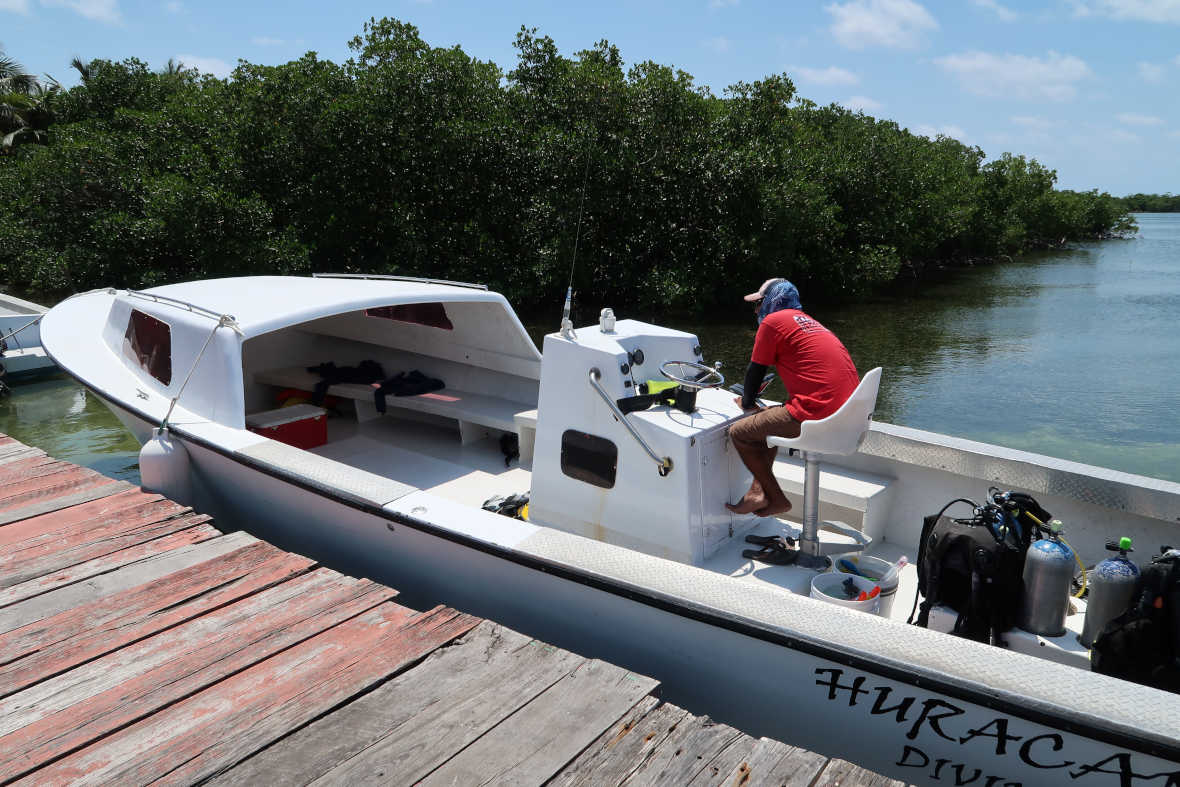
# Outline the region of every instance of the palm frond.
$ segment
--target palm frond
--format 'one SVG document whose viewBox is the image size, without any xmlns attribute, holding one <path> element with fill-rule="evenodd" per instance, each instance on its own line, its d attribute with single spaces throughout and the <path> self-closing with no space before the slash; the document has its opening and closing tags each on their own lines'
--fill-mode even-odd
<svg viewBox="0 0 1180 787">
<path fill-rule="evenodd" d="M 38 83 L 36 79 L 33 75 L 25 73 L 7 73 L 9 74 L 0 76 L 0 92 L 5 93 L 16 93 L 27 94 L 33 91 Z"/>
<path fill-rule="evenodd" d="M 92 62 L 83 61 L 80 57 L 76 56 L 70 60 L 70 65 L 79 73 L 82 83 L 85 84 L 94 76 L 94 68 Z"/>
</svg>

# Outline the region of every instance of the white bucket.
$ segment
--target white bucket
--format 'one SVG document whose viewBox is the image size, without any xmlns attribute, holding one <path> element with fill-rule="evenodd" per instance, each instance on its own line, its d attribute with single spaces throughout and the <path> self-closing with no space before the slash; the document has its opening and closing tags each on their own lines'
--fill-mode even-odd
<svg viewBox="0 0 1180 787">
<path fill-rule="evenodd" d="M 812 581 L 811 597 L 830 603 L 871 613 L 877 613 L 880 603 L 880 596 L 861 601 L 847 599 L 843 584 L 846 580 L 851 579 L 858 589 L 868 593 L 878 584 L 860 576 L 835 572 L 817 574 Z"/>
<path fill-rule="evenodd" d="M 869 556 L 848 555 L 834 557 L 834 567 L 836 571 L 851 574 L 841 564 L 842 560 L 847 561 L 856 566 L 858 571 L 872 579 L 879 579 L 894 565 L 887 560 Z M 889 617 L 897 591 L 900 577 L 899 571 L 889 585 L 881 585 L 879 615 L 883 617 Z"/>
</svg>

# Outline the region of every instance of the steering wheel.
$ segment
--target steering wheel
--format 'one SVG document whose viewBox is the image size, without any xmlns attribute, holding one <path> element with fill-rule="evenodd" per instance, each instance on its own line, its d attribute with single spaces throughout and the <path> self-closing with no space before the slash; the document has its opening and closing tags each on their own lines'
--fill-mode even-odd
<svg viewBox="0 0 1180 787">
<path fill-rule="evenodd" d="M 668 361 L 660 365 L 659 370 L 664 377 L 688 389 L 695 390 L 721 387 L 725 381 L 723 375 L 716 369 L 701 363 L 684 361 Z"/>
</svg>

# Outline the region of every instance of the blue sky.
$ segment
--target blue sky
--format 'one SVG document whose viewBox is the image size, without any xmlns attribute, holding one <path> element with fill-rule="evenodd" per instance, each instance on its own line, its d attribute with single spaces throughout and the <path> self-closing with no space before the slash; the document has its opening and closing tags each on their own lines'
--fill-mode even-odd
<svg viewBox="0 0 1180 787">
<path fill-rule="evenodd" d="M 370 17 L 391 16 L 413 23 L 432 46 L 460 45 L 467 53 L 510 69 L 516 60 L 511 41 L 521 25 L 538 28 L 569 55 L 604 37 L 619 47 L 628 64 L 648 60 L 681 68 L 720 95 L 728 84 L 786 71 L 801 95 L 821 103 L 838 102 L 927 135 L 944 133 L 980 147 L 992 158 L 1005 151 L 1027 154 L 1058 171 L 1060 187 L 1107 190 L 1115 194 L 1180 191 L 1180 0 L 1051 0 L 1039 3 L 993 0 L 841 0 L 813 3 L 754 0 L 601 0 L 591 3 L 443 0 L 418 0 L 258 3 L 197 0 L 0 0 L 0 45 L 30 71 L 73 82 L 69 59 L 138 57 L 158 67 L 171 58 L 224 77 L 239 58 L 258 63 L 282 63 L 310 50 L 337 62 L 348 57 L 347 42 Z"/>
</svg>

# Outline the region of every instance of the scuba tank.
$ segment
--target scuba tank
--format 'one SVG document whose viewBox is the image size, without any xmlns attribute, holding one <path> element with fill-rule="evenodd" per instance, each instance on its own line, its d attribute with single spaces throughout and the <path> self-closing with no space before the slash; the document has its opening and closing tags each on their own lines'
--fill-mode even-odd
<svg viewBox="0 0 1180 787">
<path fill-rule="evenodd" d="M 1127 552 L 1133 551 L 1130 538 L 1124 536 L 1117 542 L 1113 541 L 1107 542 L 1106 549 L 1119 553 L 1101 562 L 1090 574 L 1088 600 L 1084 628 L 1078 639 L 1083 646 L 1089 648 L 1103 628 L 1109 621 L 1126 611 L 1131 602 L 1135 586 L 1140 574 L 1138 566 L 1126 558 Z"/>
<path fill-rule="evenodd" d="M 1032 543 L 1026 552 L 1023 573 L 1023 590 L 1017 624 L 1022 629 L 1031 633 L 1052 637 L 1061 636 L 1066 632 L 1065 621 L 1069 608 L 1069 591 L 1074 572 L 1074 556 L 1072 550 L 1060 540 L 1059 536 L 1062 526 L 1060 520 L 1053 520 L 1048 524 L 1049 536 Z"/>
</svg>

